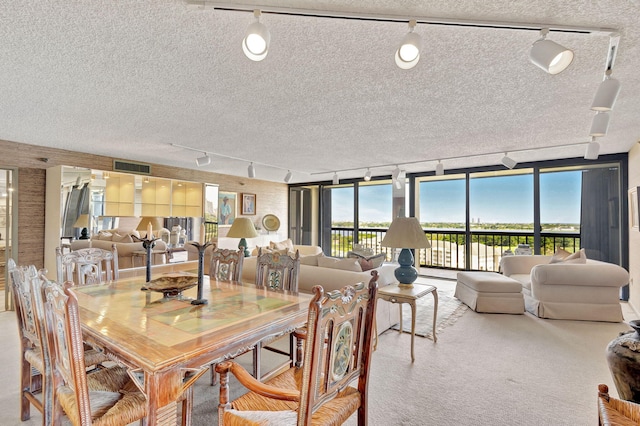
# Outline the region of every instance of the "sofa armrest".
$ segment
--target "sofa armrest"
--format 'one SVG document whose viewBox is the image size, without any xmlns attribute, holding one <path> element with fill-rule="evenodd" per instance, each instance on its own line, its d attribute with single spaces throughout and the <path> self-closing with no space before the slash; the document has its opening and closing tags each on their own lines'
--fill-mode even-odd
<svg viewBox="0 0 640 426">
<path fill-rule="evenodd" d="M 502 256 L 500 263 L 501 272 L 506 276 L 517 274 L 529 274 L 534 266 L 541 264 L 549 264 L 552 256 L 536 255 L 511 255 L 511 256 Z"/>
<path fill-rule="evenodd" d="M 565 264 L 561 263 L 540 265 L 535 266 L 531 271 L 531 282 L 532 288 L 536 286 L 549 285 L 590 286 L 603 287 L 620 287 L 629 283 L 629 274 L 625 269 L 618 265 L 604 262 L 592 261 L 587 261 L 587 264 Z"/>
</svg>

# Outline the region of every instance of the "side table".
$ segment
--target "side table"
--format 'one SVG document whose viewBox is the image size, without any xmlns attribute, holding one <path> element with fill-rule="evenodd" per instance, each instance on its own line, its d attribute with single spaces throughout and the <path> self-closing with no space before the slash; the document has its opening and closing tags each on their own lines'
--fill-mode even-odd
<svg viewBox="0 0 640 426">
<path fill-rule="evenodd" d="M 132 265 L 133 268 L 135 268 L 136 258 L 142 258 L 142 265 L 143 267 L 146 263 L 146 254 L 147 254 L 146 250 L 136 250 L 131 253 Z M 167 259 L 167 252 L 164 250 L 155 250 L 155 249 L 151 251 L 152 256 L 156 254 L 161 254 L 166 257 L 165 258 L 165 263 Z M 153 265 L 153 260 L 152 263 Z"/>
<path fill-rule="evenodd" d="M 429 293 L 433 294 L 434 301 L 433 324 L 433 340 L 437 343 L 436 328 L 436 324 L 438 301 L 437 288 L 431 285 L 419 284 L 414 284 L 410 286 L 395 284 L 379 288 L 378 293 L 378 298 L 393 303 L 406 303 L 410 305 L 412 317 L 411 318 L 411 355 L 412 363 L 415 359 L 414 352 L 415 326 L 416 310 L 416 300 L 424 296 Z M 399 332 L 403 333 L 403 320 L 402 309 L 400 309 L 400 323 Z M 375 332 L 376 339 L 374 349 L 377 348 L 377 328 Z"/>
</svg>

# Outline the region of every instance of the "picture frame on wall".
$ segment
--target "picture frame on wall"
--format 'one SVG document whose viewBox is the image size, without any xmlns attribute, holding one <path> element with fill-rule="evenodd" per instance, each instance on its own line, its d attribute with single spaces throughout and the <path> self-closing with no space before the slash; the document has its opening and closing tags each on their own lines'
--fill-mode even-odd
<svg viewBox="0 0 640 426">
<path fill-rule="evenodd" d="M 229 192 L 219 191 L 218 196 L 218 227 L 227 227 L 232 225 L 236 217 L 237 213 L 237 194 L 234 192 Z"/>
<path fill-rule="evenodd" d="M 640 204 L 638 187 L 635 187 L 628 190 L 629 216 L 629 224 L 631 229 L 636 231 L 640 231 Z"/>
<path fill-rule="evenodd" d="M 248 193 L 242 193 L 241 214 L 244 215 L 256 215 L 256 194 Z"/>
</svg>

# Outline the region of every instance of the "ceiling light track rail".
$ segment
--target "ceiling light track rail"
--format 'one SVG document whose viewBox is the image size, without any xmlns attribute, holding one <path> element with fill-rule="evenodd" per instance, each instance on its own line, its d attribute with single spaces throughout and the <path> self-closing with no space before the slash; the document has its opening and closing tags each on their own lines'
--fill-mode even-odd
<svg viewBox="0 0 640 426">
<path fill-rule="evenodd" d="M 581 26 L 557 25 L 536 23 L 469 20 L 408 15 L 399 15 L 356 12 L 322 10 L 269 6 L 236 4 L 203 0 L 184 0 L 189 6 L 199 9 L 213 9 L 229 11 L 254 13 L 254 10 L 260 10 L 262 14 L 268 14 L 322 18 L 369 21 L 376 22 L 392 22 L 405 23 L 413 19 L 419 24 L 480 28 L 531 31 L 538 32 L 546 27 L 552 32 L 559 32 L 592 35 L 604 35 L 609 36 L 618 31 L 612 28 Z"/>
<path fill-rule="evenodd" d="M 344 169 L 340 169 L 321 172 L 313 172 L 309 175 L 317 175 L 355 171 L 362 170 L 376 169 L 401 166 L 420 164 L 432 162 L 438 162 L 448 160 L 454 160 L 467 158 L 493 156 L 498 155 L 505 155 L 505 151 L 497 151 L 495 152 L 463 155 L 457 156 L 433 158 L 434 159 L 425 159 L 408 162 L 382 164 L 364 167 L 360 167 Z M 591 141 L 586 141 L 543 147 L 533 147 L 518 149 L 514 149 L 507 151 L 510 153 L 556 149 L 575 146 L 583 146 L 588 145 Z"/>
</svg>

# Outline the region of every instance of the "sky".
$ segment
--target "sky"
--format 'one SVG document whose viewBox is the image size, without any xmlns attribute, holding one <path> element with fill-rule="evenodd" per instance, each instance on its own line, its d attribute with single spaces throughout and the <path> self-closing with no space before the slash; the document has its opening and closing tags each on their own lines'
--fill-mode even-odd
<svg viewBox="0 0 640 426">
<path fill-rule="evenodd" d="M 533 176 L 529 174 L 522 175 L 504 176 L 472 179 L 470 183 L 470 215 L 473 222 L 488 223 L 533 223 Z M 541 209 L 541 223 L 563 223 L 580 224 L 581 171 L 546 172 L 540 175 Z M 424 182 L 420 183 L 420 222 L 465 222 L 465 179 Z M 391 185 L 360 186 L 360 222 L 390 222 L 392 218 L 392 196 Z M 332 217 L 334 221 L 353 221 L 353 187 L 333 189 Z"/>
</svg>

